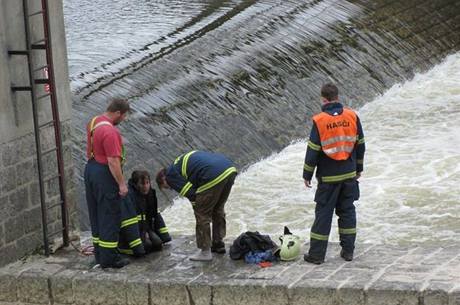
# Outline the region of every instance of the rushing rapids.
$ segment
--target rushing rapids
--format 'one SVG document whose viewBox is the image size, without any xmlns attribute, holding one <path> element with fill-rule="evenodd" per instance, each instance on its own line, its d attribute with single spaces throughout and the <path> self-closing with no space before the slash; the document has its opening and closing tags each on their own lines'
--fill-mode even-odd
<svg viewBox="0 0 460 305">
<path fill-rule="evenodd" d="M 309 0 L 276 1 L 272 0 L 196 1 L 173 1 L 157 4 L 141 0 L 128 4 L 124 1 L 105 1 L 98 10 L 85 10 L 93 1 L 66 0 L 65 9 L 68 32 L 72 87 L 74 94 L 75 160 L 80 183 L 84 157 L 84 127 L 89 118 L 103 110 L 108 98 L 115 96 L 130 98 L 133 106 L 131 117 L 121 128 L 126 140 L 129 158 L 126 171 L 143 166 L 152 172 L 182 152 L 194 148 L 224 152 L 243 167 L 284 148 L 294 139 L 304 138 L 308 133 L 308 118 L 319 109 L 318 98 L 319 86 L 327 80 L 338 84 L 348 105 L 359 107 L 395 84 L 413 77 L 415 73 L 427 70 L 460 47 L 460 4 L 454 0 L 421 1 Z"/>
</svg>

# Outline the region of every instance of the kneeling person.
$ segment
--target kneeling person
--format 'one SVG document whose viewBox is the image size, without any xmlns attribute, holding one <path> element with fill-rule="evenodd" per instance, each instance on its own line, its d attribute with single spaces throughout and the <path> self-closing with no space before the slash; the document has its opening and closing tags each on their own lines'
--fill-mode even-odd
<svg viewBox="0 0 460 305">
<path fill-rule="evenodd" d="M 139 170 L 133 172 L 128 184 L 129 190 L 128 195 L 124 201 L 122 210 L 123 217 L 121 229 L 119 252 L 126 254 L 131 254 L 137 256 L 141 256 L 147 253 L 161 250 L 163 244 L 172 240 L 164 221 L 161 215 L 158 211 L 158 204 L 155 190 L 151 187 L 150 180 L 150 176 L 147 171 Z"/>
<path fill-rule="evenodd" d="M 225 246 L 223 239 L 226 234 L 226 223 L 224 207 L 233 185 L 237 171 L 232 161 L 222 154 L 200 151 L 192 151 L 178 157 L 168 168 L 161 169 L 157 174 L 156 181 L 160 189 L 163 188 L 171 188 L 178 192 L 182 196 L 187 197 L 192 203 L 196 221 L 196 238 L 197 246 L 200 250 L 194 255 L 190 257 L 191 260 L 202 261 L 208 261 L 212 260 L 211 252 L 221 253 L 225 253 Z M 210 225 L 212 221 L 212 240 Z"/>
<path fill-rule="evenodd" d="M 151 181 L 149 173 L 143 170 L 133 171 L 131 178 L 128 183 L 129 187 L 129 195 L 136 204 L 136 207 L 141 237 L 147 252 L 158 250 L 161 250 L 162 244 L 171 241 L 171 237 L 168 232 L 168 229 L 161 215 L 158 211 L 158 203 L 155 190 L 151 186 Z"/>
</svg>

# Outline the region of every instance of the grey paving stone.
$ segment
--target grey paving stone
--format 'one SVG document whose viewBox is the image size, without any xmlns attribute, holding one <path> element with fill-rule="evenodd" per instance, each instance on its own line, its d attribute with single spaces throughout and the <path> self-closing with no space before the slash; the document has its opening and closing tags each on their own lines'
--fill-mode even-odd
<svg viewBox="0 0 460 305">
<path fill-rule="evenodd" d="M 59 272 L 50 278 L 50 282 L 51 294 L 55 303 L 64 304 L 72 304 L 75 302 L 74 297 L 72 284 L 73 278 L 80 272 L 76 270 L 72 270 L 66 269 Z"/>
<path fill-rule="evenodd" d="M 450 291 L 448 296 L 449 300 L 448 304 L 451 305 L 460 305 L 460 285 L 457 285 L 456 288 L 455 288 Z"/>
<path fill-rule="evenodd" d="M 335 299 L 337 304 L 344 305 L 366 305 L 365 298 L 363 287 L 353 287 L 355 288 L 342 287 L 336 291 Z"/>
<path fill-rule="evenodd" d="M 308 305 L 315 305 L 319 304 L 324 305 L 332 305 L 335 303 L 336 295 L 336 291 L 340 283 L 333 281 L 325 281 L 327 280 L 319 281 L 316 280 L 312 281 L 302 280 L 289 289 L 289 299 L 291 304 Z"/>
<path fill-rule="evenodd" d="M 387 273 L 400 273 L 407 274 L 405 273 L 423 274 L 427 274 L 431 273 L 435 270 L 435 266 L 431 265 L 419 265 L 413 264 L 403 263 L 399 260 L 398 263 L 388 267 L 386 270 Z"/>
<path fill-rule="evenodd" d="M 442 249 L 435 254 L 431 256 L 421 262 L 425 265 L 431 265 L 438 266 L 443 264 L 453 259 L 457 256 L 458 256 L 458 252 L 454 251 L 455 247 L 443 247 Z"/>
<path fill-rule="evenodd" d="M 189 300 L 189 304 L 200 305 L 207 305 L 212 304 L 213 300 L 213 295 L 212 287 L 211 285 L 203 284 L 195 284 L 193 283 L 186 286 L 187 291 Z"/>
<path fill-rule="evenodd" d="M 93 272 L 80 271 L 73 279 L 72 286 L 73 287 L 75 304 L 80 305 L 92 304 L 95 305 L 125 305 L 127 302 L 127 297 L 125 285 L 127 277 L 127 274 L 121 274 L 111 270 L 104 271 L 100 270 Z"/>
<path fill-rule="evenodd" d="M 383 288 L 379 289 L 377 288 L 372 288 L 365 292 L 366 298 L 369 305 L 373 304 L 386 305 L 419 305 L 419 295 L 417 290 L 407 290 L 402 287 L 399 289 L 387 289 Z"/>
<path fill-rule="evenodd" d="M 406 284 L 410 283 L 419 286 L 426 280 L 430 279 L 430 273 L 407 272 L 397 271 L 399 272 L 387 271 L 386 272 L 379 280 L 381 282 L 388 282 Z"/>
<path fill-rule="evenodd" d="M 150 283 L 150 289 L 151 293 L 150 298 L 150 304 L 155 305 L 189 305 L 188 298 L 188 294 L 186 289 L 184 285 L 173 283 L 161 283 L 155 282 L 157 283 Z"/>
<path fill-rule="evenodd" d="M 261 286 L 256 286 L 248 281 L 241 281 L 240 283 L 234 282 L 229 285 L 219 285 L 213 286 L 213 305 L 240 305 L 242 304 L 251 305 L 263 304 L 262 300 L 263 300 L 262 296 L 264 292 L 265 288 Z"/>
<path fill-rule="evenodd" d="M 340 282 L 344 282 L 351 288 L 363 287 L 370 282 L 375 275 L 376 272 L 373 270 L 357 268 L 343 268 L 339 270 L 333 275 L 328 278 L 331 280 Z"/>
<path fill-rule="evenodd" d="M 25 274 L 22 274 L 18 280 L 18 300 L 24 303 L 44 304 L 48 304 L 50 301 L 50 292 L 48 288 L 48 278 L 36 273 L 29 273 Z"/>
<path fill-rule="evenodd" d="M 48 279 L 65 267 L 57 264 L 47 264 L 42 261 L 30 262 L 28 268 L 21 273 L 18 279 L 18 295 L 19 301 L 26 303 L 47 304 L 50 302 L 50 292 L 48 284 Z"/>
<path fill-rule="evenodd" d="M 445 281 L 456 282 L 460 282 L 460 275 L 457 273 L 452 272 L 454 271 L 448 270 L 438 270 L 438 271 L 430 276 L 430 279 L 437 281 Z"/>
<path fill-rule="evenodd" d="M 136 275 L 132 277 L 129 277 L 125 285 L 127 294 L 127 305 L 141 305 L 149 303 L 149 298 L 150 290 L 149 286 L 150 280 L 149 278 L 141 275 Z"/>
<path fill-rule="evenodd" d="M 263 287 L 265 288 L 262 295 L 262 303 L 260 304 L 273 304 L 288 305 L 289 303 L 289 291 L 287 287 L 283 285 L 278 285 L 268 284 Z"/>
<path fill-rule="evenodd" d="M 15 275 L 9 274 L 10 273 L 0 271 L 0 302 L 16 302 L 18 298 L 17 297 L 17 280 Z"/>
<path fill-rule="evenodd" d="M 282 285 L 289 286 L 294 284 L 299 281 L 305 276 L 311 272 L 313 273 L 315 269 L 316 270 L 320 268 L 315 265 L 302 262 L 296 262 L 295 264 L 289 265 L 285 267 L 285 269 L 280 272 L 276 277 L 272 279 L 267 281 L 267 285 L 272 284 Z"/>
<path fill-rule="evenodd" d="M 422 260 L 422 261 L 426 258 L 440 251 L 441 249 L 437 246 L 428 245 L 424 245 L 420 247 L 417 247 L 412 253 L 412 255 L 421 255 L 423 259 Z"/>
<path fill-rule="evenodd" d="M 207 263 L 197 263 L 189 262 L 187 258 L 183 261 L 175 265 L 171 268 L 160 273 L 155 281 L 160 281 L 162 282 L 167 281 L 171 281 L 177 283 L 186 284 L 192 281 L 201 275 L 206 270 L 210 270 L 211 266 Z"/>
<path fill-rule="evenodd" d="M 273 263 L 271 267 L 263 268 L 260 267 L 256 265 L 253 270 L 255 270 L 247 277 L 250 279 L 256 279 L 271 280 L 275 278 L 280 275 L 280 273 L 284 271 L 287 267 L 288 266 L 293 264 L 294 262 L 287 263 L 283 262 L 278 262 L 280 263 Z"/>
<path fill-rule="evenodd" d="M 439 266 L 417 264 L 411 265 L 407 261 L 395 260 L 389 265 L 375 265 L 364 259 L 370 255 L 383 256 L 380 250 L 376 251 L 371 247 L 355 261 L 345 262 L 333 257 L 325 263 L 319 266 L 306 263 L 300 259 L 294 262 L 275 263 L 271 268 L 261 268 L 256 265 L 248 265 L 241 261 L 233 261 L 227 255 L 215 257 L 212 263 L 190 262 L 187 256 L 195 250 L 193 237 L 179 237 L 163 251 L 146 256 L 141 259 L 131 259 L 131 264 L 119 270 L 111 269 L 90 269 L 90 264 L 94 257 L 83 257 L 72 249 L 61 250 L 58 254 L 47 258 L 33 256 L 30 260 L 0 268 L 0 283 L 17 283 L 16 290 L 20 292 L 18 301 L 10 290 L 0 289 L 0 302 L 47 303 L 51 294 L 54 304 L 162 304 L 185 304 L 189 305 L 210 304 L 283 304 L 324 304 L 339 305 L 344 304 L 371 305 L 378 304 L 457 305 L 458 281 L 456 276 L 458 260 L 458 247 L 451 247 L 441 250 L 450 260 Z M 420 246 L 411 249 L 403 248 L 401 257 L 413 255 L 415 249 L 419 252 Z M 42 291 L 29 296 L 24 293 L 36 290 Z M 18 281 L 11 281 L 12 274 L 16 274 Z M 426 252 L 429 257 L 434 252 L 430 251 Z M 51 289 L 49 295 L 48 284 Z"/>
<path fill-rule="evenodd" d="M 437 289 L 432 284 L 431 287 L 422 292 L 423 300 L 423 304 L 426 305 L 448 305 L 449 301 L 448 289 L 447 291 L 443 289 L 447 287 L 442 287 L 441 289 Z"/>
</svg>

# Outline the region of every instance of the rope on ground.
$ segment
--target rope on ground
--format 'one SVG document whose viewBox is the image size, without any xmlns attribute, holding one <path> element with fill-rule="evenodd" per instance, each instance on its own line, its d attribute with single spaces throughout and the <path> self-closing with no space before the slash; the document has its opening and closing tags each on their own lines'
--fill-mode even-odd
<svg viewBox="0 0 460 305">
<path fill-rule="evenodd" d="M 92 245 L 84 246 L 80 248 L 75 245 L 74 243 L 70 242 L 70 245 L 81 255 L 85 256 L 89 256 L 94 255 L 94 246 Z"/>
</svg>

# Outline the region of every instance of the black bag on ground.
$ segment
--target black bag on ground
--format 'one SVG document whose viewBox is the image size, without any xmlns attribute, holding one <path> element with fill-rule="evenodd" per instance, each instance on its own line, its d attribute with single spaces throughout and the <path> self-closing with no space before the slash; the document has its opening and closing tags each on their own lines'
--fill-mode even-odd
<svg viewBox="0 0 460 305">
<path fill-rule="evenodd" d="M 263 235 L 256 231 L 254 232 L 246 231 L 248 232 L 243 233 L 235 240 L 230 248 L 230 258 L 234 260 L 238 260 L 244 258 L 245 254 L 251 251 L 262 251 L 276 249 L 277 246 L 271 239 L 268 235 Z"/>
</svg>

